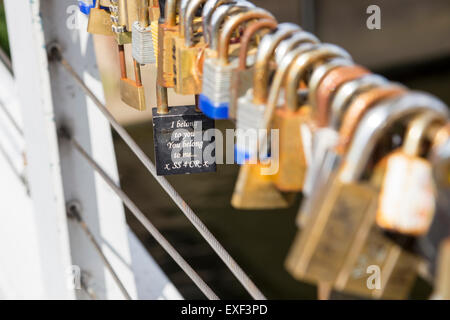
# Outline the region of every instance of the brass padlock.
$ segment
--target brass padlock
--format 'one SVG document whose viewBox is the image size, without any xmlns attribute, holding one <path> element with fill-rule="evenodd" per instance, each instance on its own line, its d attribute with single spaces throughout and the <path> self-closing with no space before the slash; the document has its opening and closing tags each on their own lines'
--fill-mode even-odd
<svg viewBox="0 0 450 320">
<path fill-rule="evenodd" d="M 251 41 L 254 36 L 266 31 L 274 30 L 278 24 L 275 19 L 263 19 L 254 23 L 247 28 L 246 28 L 241 40 L 241 47 L 239 51 L 239 63 L 236 71 L 232 74 L 230 94 L 229 115 L 228 115 L 230 119 L 236 119 L 237 100 L 239 97 L 244 95 L 251 85 L 254 71 L 253 64 L 247 66 L 249 56 L 248 56 L 251 46 Z M 252 57 L 254 61 L 254 57 Z"/>
<path fill-rule="evenodd" d="M 263 171 L 267 165 L 259 163 L 255 164 L 250 164 L 248 163 L 241 166 L 231 202 L 232 206 L 237 209 L 247 210 L 274 209 L 287 208 L 292 204 L 295 198 L 295 194 L 289 193 L 282 193 L 274 187 L 271 175 L 265 175 Z"/>
<path fill-rule="evenodd" d="M 287 191 L 301 191 L 303 187 L 307 166 L 301 131 L 304 126 L 311 131 L 311 110 L 309 106 L 300 107 L 302 104 L 298 102 L 298 96 L 297 92 L 301 82 L 308 84 L 307 73 L 314 66 L 326 59 L 339 57 L 344 58 L 350 58 L 350 55 L 344 50 L 336 46 L 325 44 L 318 44 L 316 47 L 309 51 L 302 53 L 293 61 L 286 78 L 286 110 L 290 110 L 290 112 L 276 111 L 274 123 L 280 130 L 279 170 L 274 179 L 274 183 L 280 190 Z"/>
<path fill-rule="evenodd" d="M 157 50 L 158 48 L 157 58 L 157 81 L 159 85 L 168 88 L 174 88 L 174 77 L 173 40 L 179 33 L 179 25 L 177 22 L 177 8 L 178 0 L 166 0 L 165 7 L 160 9 L 164 11 L 164 16 L 161 17 L 158 26 L 158 43 Z"/>
<path fill-rule="evenodd" d="M 422 261 L 418 256 L 408 251 L 404 250 L 397 244 L 385 236 L 379 229 L 373 226 L 355 262 L 352 257 L 347 258 L 355 264 L 349 269 L 343 268 L 339 276 L 334 287 L 337 290 L 367 298 L 398 300 L 408 299 L 407 298 L 417 276 L 417 272 L 419 265 Z"/>
<path fill-rule="evenodd" d="M 381 228 L 413 236 L 420 236 L 427 233 L 434 217 L 436 196 L 435 186 L 433 182 L 432 167 L 428 160 L 421 156 L 426 139 L 427 130 L 434 125 L 444 125 L 448 118 L 439 113 L 427 112 L 417 116 L 409 124 L 402 148 L 391 153 L 386 159 L 386 170 L 382 184 L 376 221 Z"/>
<path fill-rule="evenodd" d="M 180 12 L 180 32 L 178 37 L 173 38 L 173 47 L 175 51 L 175 55 L 174 72 L 175 76 L 174 80 L 175 86 L 174 88 L 176 93 L 186 95 L 196 95 L 201 93 L 202 85 L 202 53 L 206 46 L 203 37 L 198 38 L 194 31 L 197 29 L 195 25 L 196 24 L 195 17 L 196 13 L 200 7 L 207 0 L 190 0 L 185 10 L 182 8 Z"/>
<path fill-rule="evenodd" d="M 337 173 L 331 177 L 325 187 L 325 196 L 321 197 L 313 206 L 312 214 L 307 220 L 303 229 L 295 241 L 286 262 L 286 267 L 293 276 L 301 280 L 334 283 L 344 267 L 351 270 L 365 243 L 374 222 L 377 202 L 377 191 L 375 187 L 367 182 L 361 181 L 371 154 L 377 142 L 393 124 L 407 116 L 426 110 L 435 110 L 439 112 L 445 112 L 445 105 L 438 100 L 425 94 L 415 93 L 410 93 L 401 97 L 381 103 L 368 112 L 361 122 L 355 135 L 348 153 L 342 161 Z M 316 192 L 324 192 L 324 190 L 316 190 Z"/>
<path fill-rule="evenodd" d="M 131 33 L 127 28 L 127 24 L 128 20 L 127 15 L 127 6 L 125 0 L 111 0 L 110 11 L 110 18 L 112 22 L 112 30 L 114 34 L 117 44 L 120 45 L 128 44 L 132 42 Z"/>
<path fill-rule="evenodd" d="M 120 95 L 123 102 L 132 107 L 140 111 L 144 111 L 146 108 L 145 93 L 143 85 L 142 86 L 140 65 L 133 58 L 134 64 L 135 80 L 128 79 L 126 65 L 125 52 L 124 45 L 119 45 L 119 60 L 121 73 L 120 86 Z"/>
<path fill-rule="evenodd" d="M 450 238 L 446 238 L 441 244 L 439 250 L 439 254 L 437 262 L 437 268 L 433 295 L 433 299 L 438 300 L 450 300 Z"/>
<path fill-rule="evenodd" d="M 90 10 L 89 18 L 88 23 L 87 32 L 94 34 L 109 36 L 113 36 L 112 25 L 110 14 L 106 11 L 100 8 L 100 2 L 101 1 L 97 0 L 95 7 Z"/>
</svg>

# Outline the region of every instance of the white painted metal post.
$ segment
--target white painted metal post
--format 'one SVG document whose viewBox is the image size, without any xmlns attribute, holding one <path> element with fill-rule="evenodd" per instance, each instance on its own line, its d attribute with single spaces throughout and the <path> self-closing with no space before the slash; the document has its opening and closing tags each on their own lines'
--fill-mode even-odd
<svg viewBox="0 0 450 320">
<path fill-rule="evenodd" d="M 86 18 L 77 12 L 76 1 L 68 0 L 20 1 L 6 0 L 5 5 L 17 93 L 22 112 L 24 137 L 28 164 L 27 170 L 34 215 L 35 244 L 37 251 L 35 260 L 39 265 L 34 267 L 40 288 L 34 297 L 48 299 L 62 299 L 87 298 L 86 294 L 67 285 L 71 272 L 79 267 L 85 277 L 86 283 L 99 299 L 122 299 L 123 296 L 85 235 L 76 223 L 69 220 L 66 215 L 66 203 L 74 199 L 81 204 L 83 216 L 97 240 L 101 243 L 103 251 L 132 297 L 137 298 L 137 291 L 145 293 L 140 298 L 179 298 L 179 295 L 151 258 L 128 232 L 122 203 L 105 184 L 69 145 L 58 145 L 57 129 L 64 125 L 117 182 L 118 174 L 109 124 L 87 98 L 61 66 L 48 62 L 46 46 L 51 42 L 58 41 L 67 59 L 99 98 L 103 100 L 103 92 L 97 68 L 92 38 L 86 31 Z M 136 279 L 140 279 L 139 286 L 148 286 L 150 281 L 135 273 L 139 271 L 134 264 L 143 262 L 155 271 L 161 291 L 150 294 L 144 290 L 136 290 Z M 133 256 L 130 251 L 130 241 L 134 249 Z"/>
</svg>

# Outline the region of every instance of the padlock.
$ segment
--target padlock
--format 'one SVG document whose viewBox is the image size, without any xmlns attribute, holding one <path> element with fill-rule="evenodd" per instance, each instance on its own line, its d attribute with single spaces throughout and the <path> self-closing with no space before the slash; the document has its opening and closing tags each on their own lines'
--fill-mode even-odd
<svg viewBox="0 0 450 320">
<path fill-rule="evenodd" d="M 314 112 L 316 121 L 316 128 L 314 128 L 314 132 L 312 144 L 312 159 L 311 166 L 307 169 L 303 191 L 304 195 L 309 196 L 313 190 L 319 187 L 318 182 L 326 180 L 326 175 L 330 172 L 320 171 L 321 165 L 325 161 L 324 157 L 327 150 L 334 147 L 338 141 L 339 137 L 336 131 L 327 127 L 328 121 L 328 105 L 330 97 L 341 84 L 369 73 L 369 71 L 361 67 L 354 65 L 349 59 L 341 60 L 333 60 L 315 68 L 311 76 L 309 84 L 308 100 Z M 331 77 L 334 79 L 336 73 L 343 74 L 341 82 L 335 81 L 336 87 L 331 86 L 327 80 Z M 307 214 L 298 214 L 299 220 L 300 224 L 302 217 L 307 217 Z M 330 92 L 320 88 L 325 85 L 329 87 Z M 318 103 L 318 92 L 321 96 L 320 110 Z M 305 201 L 305 209 L 309 207 L 308 201 Z"/>
<path fill-rule="evenodd" d="M 234 208 L 244 210 L 276 209 L 287 208 L 292 204 L 295 198 L 295 194 L 291 193 L 283 193 L 274 187 L 271 176 L 262 174 L 262 171 L 266 165 L 260 163 L 254 164 L 246 163 L 241 166 L 235 188 L 232 197 L 231 203 Z"/>
<path fill-rule="evenodd" d="M 246 138 L 247 134 L 238 135 L 236 143 L 235 154 L 237 164 L 241 164 L 258 156 L 258 145 L 266 128 L 264 125 L 264 116 L 268 95 L 268 89 L 270 81 L 270 77 L 274 69 L 271 65 L 275 51 L 280 42 L 292 35 L 292 34 L 301 30 L 298 26 L 290 23 L 283 23 L 278 25 L 277 29 L 263 37 L 258 47 L 254 66 L 253 79 L 253 87 L 248 90 L 243 97 L 238 97 L 236 115 L 236 127 L 239 131 L 248 133 L 256 131 L 258 138 L 249 144 Z"/>
<path fill-rule="evenodd" d="M 202 76 L 201 73 L 201 55 L 206 45 L 203 38 L 195 39 L 194 32 L 194 23 L 195 15 L 201 5 L 207 1 L 205 0 L 190 0 L 186 8 L 180 8 L 180 32 L 178 37 L 173 38 L 173 47 L 175 51 L 174 66 L 174 82 L 175 86 L 174 88 L 176 93 L 186 95 L 196 95 L 201 93 Z M 183 4 L 188 1 L 184 1 Z"/>
<path fill-rule="evenodd" d="M 347 259 L 355 264 L 347 271 L 341 271 L 334 288 L 339 291 L 367 298 L 397 300 L 407 299 L 411 289 L 417 277 L 418 269 L 422 261 L 416 254 L 402 249 L 399 245 L 389 239 L 377 227 L 372 227 L 368 236 L 355 262 L 352 256 Z"/>
<path fill-rule="evenodd" d="M 436 300 L 450 300 L 450 238 L 446 238 L 448 239 L 443 240 L 439 247 L 439 253 L 437 263 L 437 267 L 434 286 L 433 299 Z"/>
<path fill-rule="evenodd" d="M 239 51 L 239 61 L 237 69 L 232 75 L 231 82 L 229 109 L 228 116 L 231 120 L 236 118 L 237 98 L 245 94 L 251 85 L 253 77 L 254 68 L 251 62 L 251 66 L 247 66 L 249 55 L 248 55 L 251 48 L 251 41 L 254 36 L 262 32 L 267 32 L 276 28 L 278 24 L 275 19 L 263 19 L 254 23 L 247 28 L 246 29 L 241 39 L 241 47 Z M 253 60 L 254 63 L 254 56 L 252 56 Z"/>
<path fill-rule="evenodd" d="M 125 0 L 111 0 L 110 11 L 110 16 L 112 23 L 112 30 L 114 34 L 116 41 L 119 46 L 121 45 L 128 44 L 132 42 L 131 33 L 127 28 L 127 20 L 128 22 L 127 13 L 127 6 Z"/>
<path fill-rule="evenodd" d="M 109 12 L 108 12 L 100 7 L 100 0 L 96 0 L 95 7 L 90 10 L 88 23 L 87 32 L 92 34 L 96 34 L 108 36 L 113 36 L 112 25 Z"/>
<path fill-rule="evenodd" d="M 227 119 L 231 84 L 231 76 L 237 66 L 238 60 L 236 57 L 230 61 L 229 47 L 231 37 L 238 27 L 255 19 L 273 18 L 273 16 L 265 10 L 257 8 L 231 16 L 225 23 L 220 33 L 220 38 L 217 57 L 206 57 L 203 66 L 203 82 L 202 93 L 200 96 L 200 108 L 206 115 L 214 119 Z"/>
<path fill-rule="evenodd" d="M 383 179 L 380 195 L 376 221 L 379 227 L 391 231 L 414 236 L 421 236 L 427 233 L 433 220 L 435 209 L 435 187 L 433 182 L 432 169 L 431 165 L 426 159 L 421 157 L 426 140 L 426 132 L 432 125 L 445 124 L 447 118 L 438 113 L 427 112 L 417 116 L 409 124 L 402 148 L 391 153 L 386 160 L 386 172 Z"/>
<path fill-rule="evenodd" d="M 209 133 L 214 130 L 214 121 L 208 118 L 198 110 L 196 105 L 168 107 L 167 100 L 167 88 L 157 85 L 157 108 L 153 108 L 153 123 L 156 167 L 158 176 L 169 175 L 192 174 L 211 172 L 215 172 L 216 168 L 215 153 L 207 154 L 207 150 L 215 150 L 215 141 Z"/>
<path fill-rule="evenodd" d="M 127 74 L 125 54 L 125 50 L 124 45 L 119 45 L 119 60 L 121 73 L 120 86 L 120 95 L 123 102 L 132 107 L 140 111 L 144 111 L 146 109 L 145 92 L 141 79 L 141 74 L 140 65 L 134 59 L 134 67 L 135 79 L 134 81 L 128 78 Z"/>
<path fill-rule="evenodd" d="M 274 183 L 280 190 L 287 191 L 302 191 L 307 165 L 302 136 L 302 128 L 306 126 L 306 130 L 311 130 L 311 110 L 309 106 L 302 106 L 298 101 L 297 91 L 300 86 L 300 82 L 303 81 L 308 84 L 307 73 L 315 65 L 326 59 L 339 57 L 347 59 L 350 59 L 350 55 L 344 50 L 336 46 L 327 44 L 319 44 L 313 49 L 299 55 L 292 64 L 287 75 L 286 82 L 286 104 L 287 108 L 279 110 L 275 113 L 274 127 L 280 129 L 280 144 L 279 159 L 273 159 L 273 161 L 279 161 L 279 169 L 274 178 Z M 290 102 L 295 101 L 296 104 L 291 105 Z"/>
<path fill-rule="evenodd" d="M 168 88 L 174 88 L 174 75 L 173 70 L 174 66 L 173 51 L 173 39 L 179 34 L 179 25 L 177 22 L 177 8 L 178 0 L 166 0 L 165 7 L 160 9 L 165 11 L 163 16 L 162 14 L 158 26 L 158 53 L 156 54 L 157 62 L 157 81 L 159 85 Z"/>
<path fill-rule="evenodd" d="M 301 280 L 334 283 L 340 275 L 343 270 L 352 270 L 357 258 L 365 243 L 374 221 L 377 202 L 377 191 L 375 187 L 366 182 L 361 181 L 371 154 L 376 144 L 387 130 L 395 123 L 410 115 L 416 114 L 425 110 L 432 110 L 446 114 L 446 106 L 436 98 L 424 94 L 412 92 L 396 99 L 392 99 L 381 103 L 368 112 L 359 125 L 348 153 L 340 162 L 339 170 L 331 177 L 324 190 L 315 190 L 324 193 L 313 206 L 312 214 L 307 220 L 303 229 L 296 239 L 286 262 L 286 267 L 293 276 Z"/>
<path fill-rule="evenodd" d="M 150 24 L 150 9 L 149 0 L 141 0 L 139 4 L 139 20 L 134 22 L 132 26 L 132 53 L 133 57 L 139 64 L 143 65 L 148 64 L 152 64 L 156 62 L 153 45 L 153 39 L 152 32 Z"/>
</svg>

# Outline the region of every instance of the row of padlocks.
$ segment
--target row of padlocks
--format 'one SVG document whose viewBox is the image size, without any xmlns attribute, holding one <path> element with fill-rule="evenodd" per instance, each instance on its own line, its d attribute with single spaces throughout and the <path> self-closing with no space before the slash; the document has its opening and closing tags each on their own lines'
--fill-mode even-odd
<svg viewBox="0 0 450 320">
<path fill-rule="evenodd" d="M 141 78 L 141 65 L 157 63 L 157 108 L 152 110 L 157 168 L 160 175 L 209 172 L 217 170 L 215 161 L 193 161 L 193 154 L 173 160 L 173 136 L 175 128 L 183 128 L 192 133 L 200 123 L 202 132 L 214 128 L 214 120 L 230 119 L 236 124 L 237 134 L 234 157 L 241 166 L 231 203 L 235 208 L 250 210 L 285 208 L 292 205 L 296 194 L 304 193 L 297 221 L 299 231 L 286 260 L 286 268 L 296 279 L 364 297 L 406 299 L 418 274 L 421 257 L 408 249 L 407 243 L 428 233 L 436 211 L 437 191 L 450 188 L 450 127 L 448 107 L 435 97 L 424 93 L 412 91 L 400 84 L 391 82 L 354 63 L 350 55 L 340 47 L 324 43 L 295 24 L 278 22 L 271 13 L 244 0 L 107 0 L 81 7 L 89 16 L 88 31 L 93 34 L 112 36 L 117 40 L 121 69 L 120 92 L 123 102 L 136 109 L 145 110 L 147 105 Z M 449 245 L 443 242 L 436 279 L 435 297 L 450 299 L 450 276 Z M 167 88 L 173 88 L 176 93 L 196 96 L 196 105 L 169 107 L 167 101 Z M 368 285 L 366 270 L 372 266 L 379 267 L 381 286 L 375 289 Z M 125 47 L 131 43 L 135 77 L 129 79 L 126 68 Z M 257 140 L 241 138 L 238 132 L 257 131 Z M 277 141 L 265 135 L 270 129 L 278 129 Z M 276 163 L 276 172 L 265 173 L 270 163 Z M 271 151 L 275 142 L 278 152 Z"/>
</svg>

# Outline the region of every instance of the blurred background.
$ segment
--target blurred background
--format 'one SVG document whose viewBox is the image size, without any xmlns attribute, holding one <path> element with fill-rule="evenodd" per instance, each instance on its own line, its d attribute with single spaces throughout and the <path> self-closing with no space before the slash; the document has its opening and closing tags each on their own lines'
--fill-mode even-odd
<svg viewBox="0 0 450 320">
<path fill-rule="evenodd" d="M 352 55 L 355 61 L 392 80 L 401 82 L 411 88 L 431 92 L 450 106 L 450 0 L 425 1 L 421 0 L 370 1 L 362 0 L 335 1 L 331 0 L 251 0 L 257 5 L 269 10 L 282 22 L 294 22 L 317 35 L 322 41 L 340 45 Z M 168 177 L 169 181 L 200 217 L 265 294 L 272 299 L 295 299 L 316 298 L 316 288 L 293 279 L 284 269 L 284 261 L 297 229 L 294 222 L 301 200 L 300 194 L 292 208 L 285 210 L 259 211 L 237 211 L 231 207 L 230 202 L 239 166 L 219 166 L 216 174 Z M 239 299 L 248 297 L 233 276 L 187 221 L 164 192 L 121 140 L 114 135 L 116 152 L 122 187 L 185 258 L 216 291 L 219 296 Z M 119 71 L 117 48 L 112 38 L 98 36 L 95 40 L 98 64 L 101 72 L 108 107 L 150 157 L 154 159 L 151 112 L 138 112 L 121 103 L 118 91 Z M 203 299 L 203 295 L 171 259 L 129 214 L 128 222 L 143 243 L 185 298 Z M 373 3 L 381 7 L 381 30 L 369 30 L 366 26 L 366 8 Z M 154 66 L 144 66 L 143 71 L 143 81 L 150 106 L 154 106 L 154 93 L 155 71 Z M 0 45 L 7 56 L 9 51 L 3 4 L 0 0 Z M 411 298 L 427 298 L 431 290 L 430 286 L 420 278 L 411 293 Z M 172 94 L 168 97 L 171 105 L 192 104 L 195 99 Z M 219 129 L 231 128 L 233 123 L 226 121 L 215 121 Z M 344 299 L 354 297 L 337 296 Z"/>
</svg>

